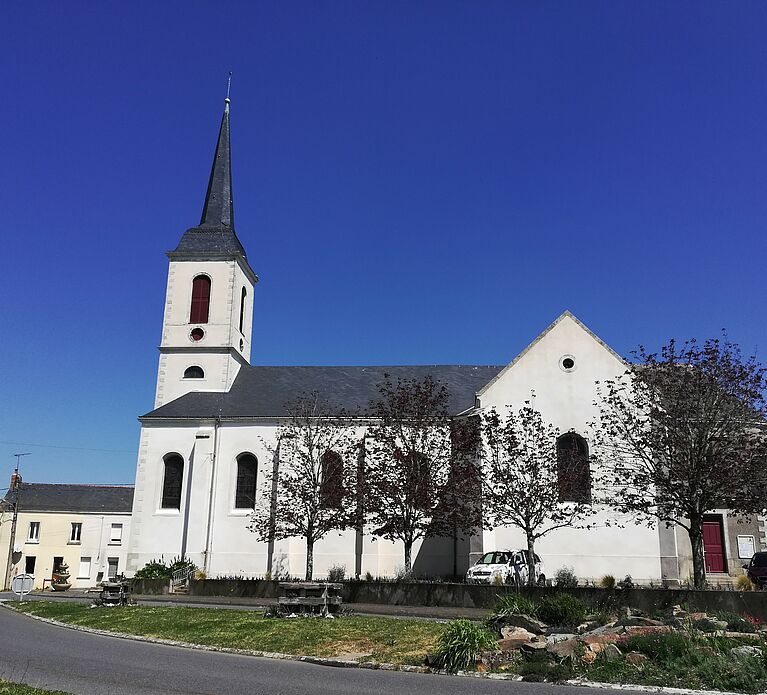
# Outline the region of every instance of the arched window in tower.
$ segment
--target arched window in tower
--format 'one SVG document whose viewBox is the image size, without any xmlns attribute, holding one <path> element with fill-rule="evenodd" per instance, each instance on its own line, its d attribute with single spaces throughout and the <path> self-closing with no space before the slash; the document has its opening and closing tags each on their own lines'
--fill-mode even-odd
<svg viewBox="0 0 767 695">
<path fill-rule="evenodd" d="M 237 471 L 235 497 L 235 509 L 253 509 L 255 505 L 257 474 L 257 460 L 255 456 L 249 453 L 242 453 L 237 458 Z"/>
<path fill-rule="evenodd" d="M 209 277 L 205 275 L 199 275 L 193 279 L 192 288 L 192 295 L 190 317 L 190 323 L 197 324 L 203 324 L 208 322 L 211 286 L 211 281 Z"/>
<path fill-rule="evenodd" d="M 592 495 L 588 445 L 585 439 L 574 432 L 567 432 L 559 437 L 556 443 L 559 498 L 560 502 L 591 502 Z"/>
<path fill-rule="evenodd" d="M 338 453 L 328 449 L 321 457 L 320 503 L 323 508 L 336 509 L 342 506 L 344 494 L 343 467 L 343 461 L 341 457 Z"/>
<path fill-rule="evenodd" d="M 166 509 L 180 509 L 184 466 L 184 462 L 181 456 L 177 454 L 169 454 L 164 457 L 164 473 L 161 504 L 161 508 Z"/>
<path fill-rule="evenodd" d="M 197 366 L 189 366 L 184 372 L 183 379 L 203 379 L 205 375 L 204 376 L 204 371 L 201 367 Z"/>
<path fill-rule="evenodd" d="M 247 292 L 245 287 L 243 287 L 241 293 L 240 313 L 239 320 L 239 330 L 242 335 L 243 333 L 245 312 L 245 307 Z"/>
</svg>

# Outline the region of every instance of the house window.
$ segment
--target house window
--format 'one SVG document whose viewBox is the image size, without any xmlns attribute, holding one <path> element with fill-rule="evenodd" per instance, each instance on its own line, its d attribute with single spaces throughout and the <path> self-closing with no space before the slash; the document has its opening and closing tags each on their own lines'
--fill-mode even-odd
<svg viewBox="0 0 767 695">
<path fill-rule="evenodd" d="M 117 576 L 118 572 L 119 559 L 115 557 L 108 557 L 108 570 L 107 575 L 108 579 L 113 579 Z"/>
<path fill-rule="evenodd" d="M 25 559 L 25 573 L 27 574 L 34 575 L 36 563 L 36 556 L 27 556 Z"/>
<path fill-rule="evenodd" d="M 204 379 L 204 371 L 201 367 L 197 366 L 189 366 L 184 372 L 183 379 Z"/>
<path fill-rule="evenodd" d="M 588 445 L 585 439 L 573 431 L 560 436 L 556 441 L 559 502 L 591 502 L 592 496 Z"/>
<path fill-rule="evenodd" d="M 257 473 L 257 458 L 248 452 L 237 456 L 237 472 L 235 498 L 235 509 L 253 509 L 255 504 Z"/>
<path fill-rule="evenodd" d="M 40 522 L 33 521 L 29 523 L 27 542 L 37 543 L 39 542 L 40 534 Z"/>
<path fill-rule="evenodd" d="M 194 278 L 192 285 L 192 295 L 190 317 L 190 323 L 197 324 L 203 324 L 208 323 L 211 285 L 211 281 L 209 277 L 204 275 L 200 275 Z"/>
<path fill-rule="evenodd" d="M 340 455 L 336 452 L 329 450 L 322 455 L 321 460 L 320 499 L 321 506 L 332 509 L 341 507 L 343 500 L 344 493 L 343 484 L 343 461 Z"/>
<path fill-rule="evenodd" d="M 81 539 L 82 523 L 78 522 L 72 522 L 71 525 L 69 543 L 80 543 Z"/>
<path fill-rule="evenodd" d="M 240 313 L 239 322 L 239 330 L 242 335 L 243 332 L 245 311 L 245 307 L 247 292 L 244 286 L 241 293 Z"/>
<path fill-rule="evenodd" d="M 161 508 L 166 509 L 180 509 L 184 464 L 182 457 L 177 454 L 168 454 L 164 460 L 164 475 L 162 493 Z"/>
<path fill-rule="evenodd" d="M 122 539 L 123 523 L 112 523 L 111 526 L 110 544 L 117 545 L 121 544 Z"/>
<path fill-rule="evenodd" d="M 80 579 L 90 579 L 91 571 L 91 556 L 82 556 L 80 560 L 77 578 Z"/>
</svg>

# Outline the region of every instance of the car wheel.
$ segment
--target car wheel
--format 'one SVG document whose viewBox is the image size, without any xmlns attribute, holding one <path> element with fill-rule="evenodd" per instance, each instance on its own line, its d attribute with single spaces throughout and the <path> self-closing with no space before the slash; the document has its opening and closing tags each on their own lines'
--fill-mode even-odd
<svg viewBox="0 0 767 695">
<path fill-rule="evenodd" d="M 542 574 L 538 577 L 537 581 L 537 585 L 540 586 L 546 586 L 546 579 L 545 575 Z"/>
</svg>

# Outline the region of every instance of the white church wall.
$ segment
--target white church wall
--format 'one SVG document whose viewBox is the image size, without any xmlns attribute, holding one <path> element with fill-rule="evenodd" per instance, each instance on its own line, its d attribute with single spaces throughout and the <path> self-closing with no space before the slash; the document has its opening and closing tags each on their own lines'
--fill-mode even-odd
<svg viewBox="0 0 767 695">
<path fill-rule="evenodd" d="M 527 401 L 563 433 L 572 429 L 585 438 L 591 447 L 589 424 L 598 418 L 598 409 L 594 404 L 596 397 L 596 382 L 617 377 L 625 372 L 626 366 L 622 361 L 567 313 L 479 395 L 482 408 L 494 407 L 503 413 L 508 405 L 518 410 Z M 572 567 L 581 578 L 597 580 L 607 573 L 621 578 L 627 574 L 643 581 L 659 581 L 661 577 L 658 528 L 636 525 L 623 517 L 619 519 L 607 510 L 594 504 L 593 529 L 558 529 L 539 541 L 538 551 L 551 573 L 563 566 Z M 505 527 L 483 533 L 484 551 L 514 547 L 526 547 L 523 535 L 510 528 Z M 562 365 L 563 359 L 568 357 L 574 361 L 574 368 L 568 372 Z M 623 528 L 608 528 L 607 523 L 621 521 Z"/>
</svg>

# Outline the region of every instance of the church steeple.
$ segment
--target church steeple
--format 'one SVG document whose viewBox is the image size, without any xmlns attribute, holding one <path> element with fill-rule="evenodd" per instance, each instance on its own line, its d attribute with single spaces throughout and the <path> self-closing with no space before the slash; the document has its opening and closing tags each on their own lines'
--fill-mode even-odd
<svg viewBox="0 0 767 695">
<path fill-rule="evenodd" d="M 156 407 L 192 391 L 225 391 L 229 389 L 240 368 L 249 364 L 251 350 L 253 294 L 258 278 L 250 266 L 243 247 L 234 231 L 230 136 L 230 101 L 227 93 L 202 213 L 199 225 L 185 231 L 176 249 L 167 254 L 170 259 L 155 403 Z"/>
<path fill-rule="evenodd" d="M 233 256 L 246 260 L 246 253 L 235 232 L 232 187 L 230 130 L 230 101 L 227 90 L 224 111 L 222 117 L 202 213 L 200 224 L 186 231 L 175 250 L 167 254 L 172 260 L 192 257 Z M 255 277 L 248 265 L 248 271 Z"/>
<path fill-rule="evenodd" d="M 234 228 L 234 214 L 232 194 L 230 132 L 229 111 L 230 99 L 226 96 L 224 112 L 222 118 L 204 205 L 200 223 L 200 227 L 227 227 Z"/>
</svg>

